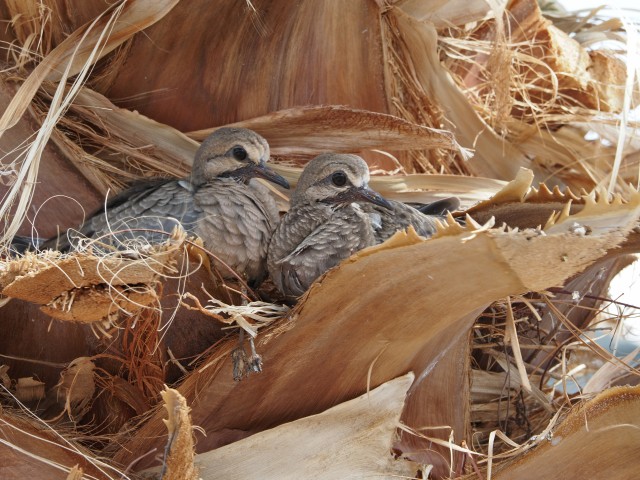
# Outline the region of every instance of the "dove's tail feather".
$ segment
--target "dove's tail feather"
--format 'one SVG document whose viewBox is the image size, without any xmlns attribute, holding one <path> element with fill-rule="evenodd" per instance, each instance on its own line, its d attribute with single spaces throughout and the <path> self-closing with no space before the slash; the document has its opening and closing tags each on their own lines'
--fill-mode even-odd
<svg viewBox="0 0 640 480">
<path fill-rule="evenodd" d="M 40 249 L 40 247 L 45 240 L 37 237 L 27 236 L 20 236 L 16 235 L 11 242 L 11 251 L 19 254 L 23 254 L 29 251 L 36 251 Z"/>
<path fill-rule="evenodd" d="M 458 209 L 460 205 L 460 200 L 456 197 L 450 197 L 442 199 L 427 204 L 423 204 L 415 206 L 417 210 L 426 215 L 446 215 L 447 212 L 452 212 Z"/>
</svg>

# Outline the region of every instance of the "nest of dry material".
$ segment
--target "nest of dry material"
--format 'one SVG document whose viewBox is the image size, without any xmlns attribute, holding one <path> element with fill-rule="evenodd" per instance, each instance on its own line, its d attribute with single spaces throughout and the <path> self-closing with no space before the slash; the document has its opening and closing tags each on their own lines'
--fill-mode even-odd
<svg viewBox="0 0 640 480">
<path fill-rule="evenodd" d="M 1 478 L 239 478 L 376 477 L 439 478 L 573 478 L 597 472 L 612 478 L 631 478 L 638 468 L 640 398 L 635 353 L 616 356 L 602 338 L 614 341 L 638 307 L 608 298 L 610 280 L 640 252 L 639 146 L 629 114 L 639 93 L 623 58 L 636 52 L 634 26 L 590 12 L 571 14 L 528 0 L 443 2 L 354 0 L 342 2 L 128 0 L 120 1 L 1 1 L 3 60 L 0 119 L 2 219 L 0 379 L 2 391 Z M 198 240 L 174 230 L 163 245 L 132 244 L 129 251 L 105 254 L 88 243 L 74 253 L 39 252 L 16 258 L 8 245 L 15 234 L 48 237 L 78 224 L 109 195 L 140 176 L 184 176 L 199 142 L 214 128 L 231 124 L 252 128 L 269 140 L 277 170 L 294 184 L 304 163 L 321 151 L 341 151 L 362 154 L 373 170 L 372 187 L 394 199 L 422 202 L 457 194 L 467 226 L 449 220 L 429 241 L 404 231 L 380 246 L 360 252 L 323 276 L 292 309 L 283 305 L 267 283 L 260 293 L 220 280 Z M 284 212 L 288 196 L 274 191 Z"/>
</svg>

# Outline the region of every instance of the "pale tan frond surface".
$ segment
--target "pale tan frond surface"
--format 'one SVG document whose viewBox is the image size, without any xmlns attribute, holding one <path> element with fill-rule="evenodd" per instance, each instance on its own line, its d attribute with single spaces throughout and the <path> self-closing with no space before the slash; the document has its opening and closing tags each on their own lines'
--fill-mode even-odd
<svg viewBox="0 0 640 480">
<path fill-rule="evenodd" d="M 640 468 L 634 423 L 639 372 L 635 347 L 624 350 L 639 314 L 637 298 L 609 298 L 611 280 L 640 253 L 640 145 L 633 108 L 638 105 L 637 70 L 625 61 L 634 55 L 637 33 L 626 19 L 605 18 L 600 11 L 566 12 L 553 2 L 507 1 L 350 0 L 346 2 L 298 1 L 0 0 L 2 70 L 0 86 L 0 221 L 2 237 L 0 267 L 0 412 L 1 478 L 136 478 L 145 468 L 164 478 L 305 478 L 378 476 L 382 478 L 530 478 L 581 475 L 627 478 Z M 133 182 L 150 177 L 188 178 L 199 142 L 216 129 L 228 125 L 253 129 L 270 142 L 271 166 L 295 187 L 306 162 L 323 151 L 362 155 L 372 171 L 369 186 L 391 199 L 422 204 L 458 196 L 460 208 L 443 216 L 428 240 L 410 229 L 354 255 L 321 276 L 295 304 L 286 301 L 269 279 L 254 290 L 242 278 L 227 280 L 202 241 L 175 229 L 163 243 L 134 242 L 117 251 L 88 238 L 68 253 L 40 249 L 41 240 L 67 234 Z M 282 214 L 288 210 L 291 191 L 270 188 Z"/>
<path fill-rule="evenodd" d="M 413 374 L 392 380 L 357 398 L 336 406 L 317 415 L 307 417 L 285 424 L 216 450 L 196 456 L 197 460 L 202 466 L 202 475 L 206 478 L 246 478 L 258 469 L 262 471 L 263 478 L 283 479 L 288 478 L 341 478 L 374 476 L 378 478 L 412 477 L 416 470 L 415 465 L 389 455 L 407 392 L 414 378 Z M 246 455 L 247 451 L 258 452 L 258 456 Z M 280 462 L 275 461 L 280 451 L 288 454 L 279 456 Z"/>
</svg>

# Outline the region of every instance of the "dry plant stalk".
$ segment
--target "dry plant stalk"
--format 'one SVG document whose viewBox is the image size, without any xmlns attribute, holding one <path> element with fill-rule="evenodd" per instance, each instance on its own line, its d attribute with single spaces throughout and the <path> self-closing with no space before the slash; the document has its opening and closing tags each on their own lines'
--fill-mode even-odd
<svg viewBox="0 0 640 480">
<path fill-rule="evenodd" d="M 148 404 L 153 405 L 159 400 L 159 396 L 163 387 L 165 375 L 165 367 L 159 347 L 160 339 L 160 316 L 157 311 L 146 309 L 134 316 L 127 318 L 122 333 L 121 331 L 123 359 L 121 371 L 126 373 L 121 374 L 130 384 L 135 386 Z"/>
<path fill-rule="evenodd" d="M 529 166 L 541 177 L 554 177 L 571 186 L 591 189 L 606 178 L 621 189 L 626 182 L 637 180 L 637 168 L 620 182 L 616 175 L 609 177 L 617 154 L 598 140 L 586 140 L 584 131 L 579 137 L 569 138 L 572 125 L 578 122 L 591 122 L 591 128 L 598 130 L 600 125 L 617 125 L 620 119 L 616 116 L 638 102 L 638 89 L 629 83 L 629 75 L 624 63 L 615 52 L 600 49 L 590 51 L 544 17 L 537 2 L 518 0 L 509 3 L 504 19 L 499 15 L 466 31 L 453 30 L 451 37 L 443 36 L 441 44 L 446 53 L 445 62 L 457 84 L 466 94 L 480 116 L 502 134 L 507 142 L 534 160 Z M 512 100 L 512 108 L 508 115 L 496 114 L 502 110 L 494 108 L 492 101 L 507 92 Z M 509 62 L 492 62 L 506 50 L 509 56 Z M 587 27 L 587 21 L 576 18 L 576 31 Z M 607 22 L 594 27 L 606 32 Z M 620 42 L 612 31 L 608 39 Z M 626 132 L 624 115 L 621 132 Z M 491 81 L 499 75 L 501 82 Z"/>
<path fill-rule="evenodd" d="M 610 478 L 623 480 L 634 476 L 638 470 L 634 457 L 638 452 L 638 440 L 640 436 L 637 426 L 640 404 L 640 389 L 636 387 L 618 387 L 599 394 L 593 399 L 573 409 L 566 418 L 539 447 L 525 456 L 520 456 L 512 462 L 506 462 L 492 478 L 501 479 L 513 478 L 536 479 L 550 475 L 563 475 L 569 477 L 580 477 L 602 471 L 608 472 Z M 572 457 L 576 461 L 566 462 L 567 457 Z"/>
<path fill-rule="evenodd" d="M 198 469 L 195 465 L 195 459 L 193 435 L 193 429 L 186 400 L 176 389 L 165 388 L 161 393 L 165 408 L 168 414 L 168 418 L 164 420 L 168 433 L 168 441 L 165 451 L 165 458 L 161 474 L 161 478 L 165 480 L 196 480 L 200 478 Z"/>
<path fill-rule="evenodd" d="M 13 237 L 26 215 L 26 209 L 32 197 L 40 160 L 45 145 L 57 123 L 88 76 L 94 63 L 139 31 L 163 17 L 176 4 L 176 0 L 161 1 L 156 3 L 140 1 L 122 3 L 114 8 L 112 12 L 105 12 L 88 25 L 75 31 L 42 59 L 21 86 L 0 118 L 0 137 L 9 129 L 15 125 L 24 114 L 44 80 L 58 83 L 49 111 L 19 170 L 18 178 L 0 207 L 0 216 L 4 216 L 9 208 L 18 200 L 17 210 L 2 236 L 0 243 L 4 244 Z M 70 89 L 66 91 L 67 80 L 77 74 Z"/>
<path fill-rule="evenodd" d="M 7 480 L 15 480 L 27 478 L 65 478 L 80 469 L 84 472 L 85 477 L 99 479 L 128 478 L 123 472 L 100 460 L 85 448 L 78 446 L 62 428 L 54 429 L 28 412 L 22 412 L 4 407 L 0 413 L 0 452 L 4 460 L 0 465 L 0 476 Z"/>
</svg>

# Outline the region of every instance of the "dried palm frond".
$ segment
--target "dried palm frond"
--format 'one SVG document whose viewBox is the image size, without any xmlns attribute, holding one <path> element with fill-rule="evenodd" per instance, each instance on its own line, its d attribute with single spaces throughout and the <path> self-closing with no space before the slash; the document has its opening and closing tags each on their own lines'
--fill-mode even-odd
<svg viewBox="0 0 640 480">
<path fill-rule="evenodd" d="M 619 390 L 572 411 L 583 399 L 616 382 L 639 383 L 633 356 L 615 354 L 598 344 L 598 336 L 622 324 L 621 318 L 603 313 L 607 284 L 640 248 L 638 181 L 637 123 L 625 116 L 638 99 L 633 72 L 619 58 L 634 53 L 634 31 L 627 23 L 593 13 L 551 15 L 532 0 L 427 2 L 420 0 L 327 2 L 282 0 L 235 2 L 126 0 L 107 7 L 97 0 L 0 1 L 0 13 L 10 27 L 0 33 L 8 57 L 0 95 L 0 145 L 6 153 L 0 171 L 4 251 L 0 263 L 2 327 L 13 335 L 0 337 L 0 379 L 7 389 L 54 401 L 54 419 L 78 422 L 76 439 L 104 459 L 138 470 L 154 462 L 149 452 L 163 450 L 165 430 L 157 405 L 164 382 L 177 387 L 186 449 L 185 475 L 193 475 L 191 432 L 185 409 L 208 434 L 195 447 L 233 452 L 250 443 L 256 458 L 271 458 L 258 438 L 238 441 L 241 437 L 287 423 L 265 435 L 291 440 L 306 457 L 316 413 L 336 414 L 335 406 L 371 391 L 367 405 L 373 419 L 390 412 L 373 406 L 377 392 L 411 370 L 416 376 L 410 388 L 393 395 L 394 417 L 404 423 L 393 438 L 366 443 L 356 458 L 380 457 L 380 464 L 410 476 L 453 477 L 465 474 L 510 477 L 562 449 L 556 433 L 582 449 L 587 435 L 576 426 L 580 415 L 611 403 L 616 412 L 596 416 L 609 449 L 584 464 L 623 476 L 635 463 L 611 464 L 616 420 L 633 418 L 632 390 Z M 372 186 L 392 198 L 423 203 L 456 194 L 463 204 L 428 241 L 404 231 L 382 245 L 362 251 L 323 276 L 290 311 L 268 283 L 259 293 L 220 282 L 199 244 L 176 238 L 163 247 L 139 245 L 127 252 L 82 251 L 63 256 L 44 252 L 9 259 L 9 241 L 17 231 L 36 240 L 75 226 L 110 193 L 143 176 L 186 176 L 199 140 L 214 129 L 229 124 L 253 128 L 270 141 L 276 169 L 295 185 L 303 165 L 315 154 L 327 150 L 360 153 L 373 169 Z M 2 438 L 7 451 L 42 460 L 52 470 L 103 478 L 121 476 L 93 460 L 84 461 L 73 454 L 55 464 L 56 450 Z M 264 368 L 260 375 L 234 375 L 245 332 Z M 594 41 L 615 40 L 615 51 L 603 50 Z M 286 195 L 276 193 L 282 212 L 288 208 Z M 581 464 L 580 455 L 572 455 L 566 465 Z M 84 370 L 69 362 L 85 357 Z M 327 433 L 337 436 L 341 421 Z M 346 462 L 344 475 L 357 467 Z M 398 460 L 387 456 L 391 444 Z"/>
</svg>

